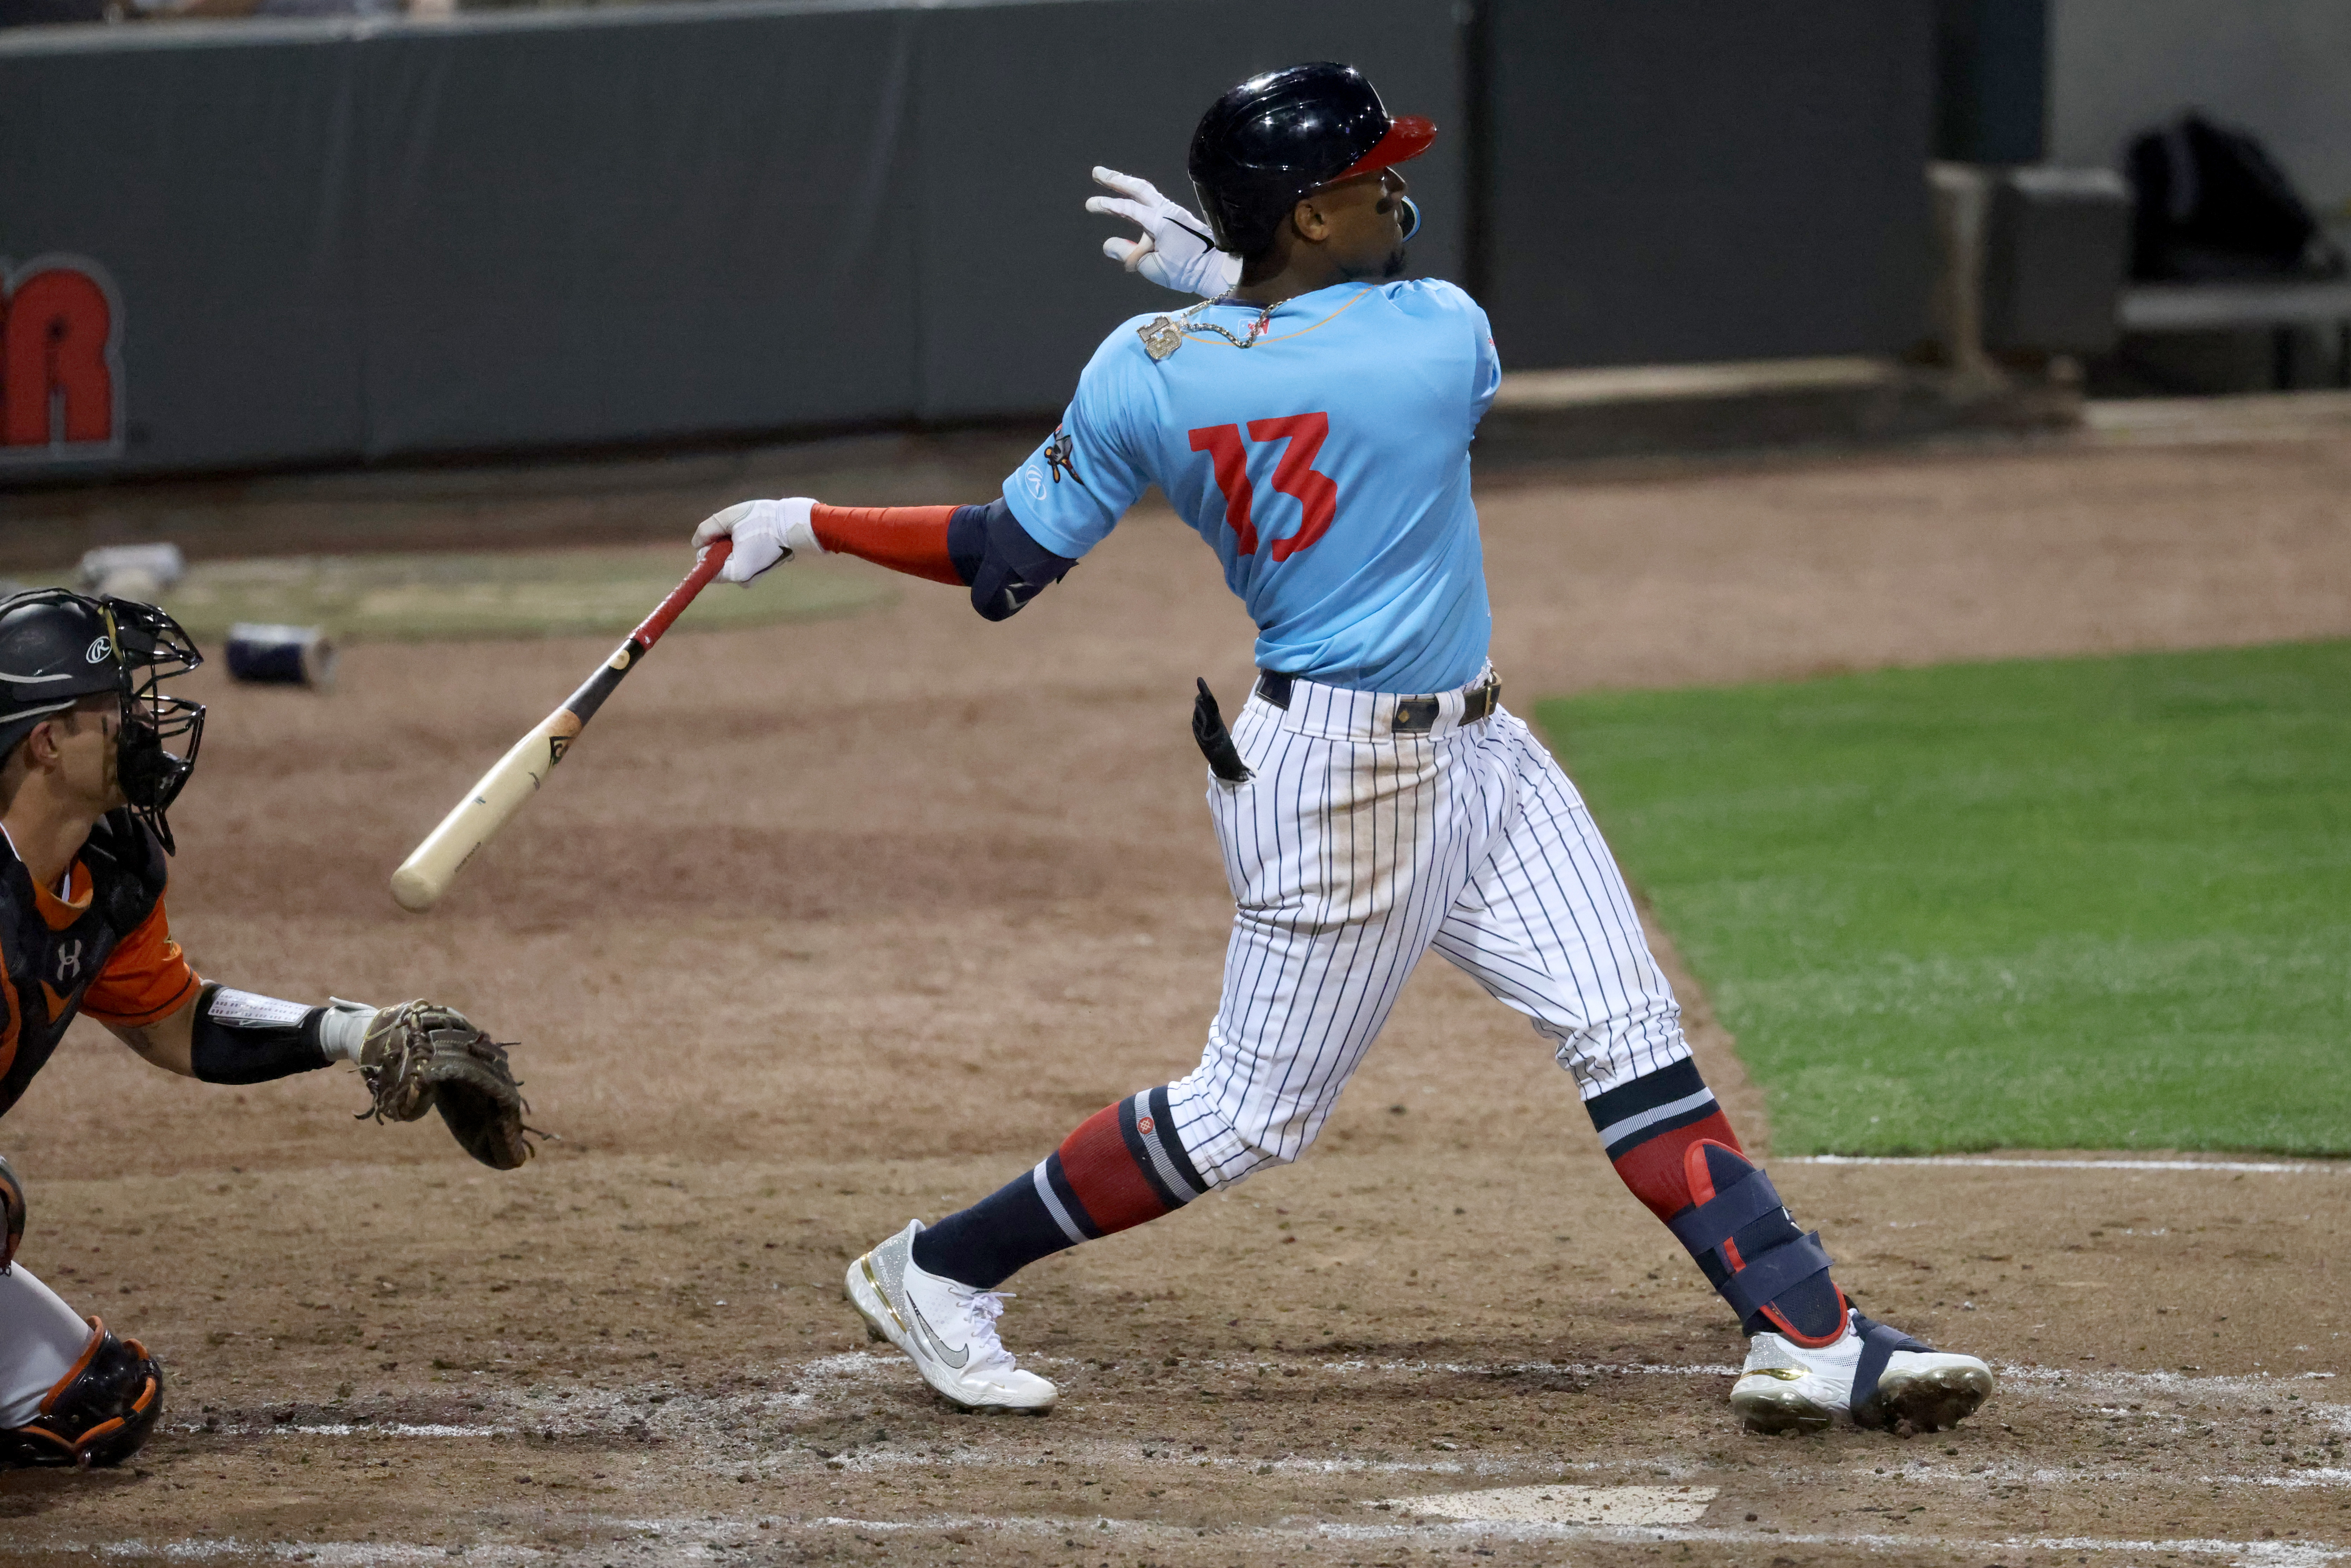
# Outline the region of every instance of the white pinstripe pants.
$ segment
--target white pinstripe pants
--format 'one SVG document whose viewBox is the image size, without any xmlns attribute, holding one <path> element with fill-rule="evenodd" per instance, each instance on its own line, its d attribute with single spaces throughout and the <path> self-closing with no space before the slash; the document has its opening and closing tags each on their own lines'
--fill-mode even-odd
<svg viewBox="0 0 2351 1568">
<path fill-rule="evenodd" d="M 1232 726 L 1236 746 L 1256 777 L 1240 784 L 1210 778 L 1208 797 L 1237 907 L 1218 1009 L 1200 1066 L 1168 1089 L 1179 1138 L 1199 1171 L 1217 1186 L 1300 1156 L 1314 1140 L 1424 952 L 1433 947 L 1533 1022 L 1587 1099 L 1688 1056 L 1677 1001 L 1650 953 L 1621 875 L 1575 788 L 1527 726 L 1506 710 L 1463 727 L 1464 693 L 1446 693 L 1430 732 L 1396 736 L 1390 728 L 1399 697 L 1297 682 L 1286 711 L 1253 695 Z"/>
</svg>

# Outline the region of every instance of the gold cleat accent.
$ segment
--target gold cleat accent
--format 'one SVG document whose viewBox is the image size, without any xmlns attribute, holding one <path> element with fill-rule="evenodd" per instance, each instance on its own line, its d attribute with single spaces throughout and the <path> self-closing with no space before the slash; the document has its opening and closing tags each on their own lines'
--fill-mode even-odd
<svg viewBox="0 0 2351 1568">
<path fill-rule="evenodd" d="M 1834 1424 L 1834 1413 L 1786 1385 L 1802 1380 L 1802 1373 L 1776 1368 L 1747 1374 L 1736 1383 L 1729 1400 L 1745 1430 L 1762 1435 L 1823 1431 Z"/>
</svg>

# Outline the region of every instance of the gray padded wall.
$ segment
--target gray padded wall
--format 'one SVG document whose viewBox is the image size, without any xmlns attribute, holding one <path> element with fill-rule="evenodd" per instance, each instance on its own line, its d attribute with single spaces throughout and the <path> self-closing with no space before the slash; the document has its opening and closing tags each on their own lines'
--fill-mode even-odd
<svg viewBox="0 0 2351 1568">
<path fill-rule="evenodd" d="M 1742 359 L 1901 350 L 1923 331 L 1931 244 L 1925 176 L 1934 111 L 1931 0 L 1490 0 L 1493 145 L 1487 303 L 1506 365 L 1520 367 Z"/>
<path fill-rule="evenodd" d="M 1120 226 L 1081 211 L 1097 161 L 1143 173 L 1189 204 L 1181 170 L 1190 127 L 1213 93 L 1252 70 L 1310 57 L 1363 64 L 1396 110 L 1437 120 L 1438 146 L 1408 171 L 1428 215 L 1415 270 L 1459 277 L 1469 214 L 1462 36 L 1452 0 L 1020 0 L 1020 4 L 739 0 L 735 3 L 465 16 L 451 22 L 207 24 L 0 37 L 0 258 L 68 251 L 100 261 L 122 295 L 130 443 L 113 468 L 183 471 L 760 433 L 852 423 L 1041 415 L 1060 407 L 1091 350 L 1124 318 L 1180 302 L 1104 262 L 1099 242 Z M 1931 0 L 1493 0 L 1488 299 L 1507 363 L 1519 367 L 1896 350 L 1917 334 L 1925 297 Z"/>
<path fill-rule="evenodd" d="M 1082 212 L 1093 162 L 1133 166 L 1185 200 L 1183 149 L 1201 107 L 1238 76 L 1302 57 L 1358 58 L 1399 104 L 1438 120 L 1449 133 L 1412 172 L 1430 212 L 1416 267 L 1451 274 L 1461 254 L 1463 142 L 1450 0 L 1057 0 L 1005 5 L 772 0 L 764 3 L 469 16 L 449 23 L 205 25 L 0 41 L 0 256 L 64 249 L 99 257 L 124 294 L 131 446 L 115 466 L 158 471 L 587 444 L 874 421 L 1026 415 L 1059 408 L 1092 347 L 1125 316 L 1180 302 L 1103 261 L 1099 242 L 1119 226 Z"/>
<path fill-rule="evenodd" d="M 390 30 L 359 47 L 367 131 L 361 160 L 371 455 L 653 438 L 904 416 L 914 402 L 914 246 L 918 234 L 904 123 L 918 12 L 905 9 L 746 15 L 695 8 L 524 16 L 453 28 Z"/>
<path fill-rule="evenodd" d="M 109 273 L 121 298 L 127 439 L 122 457 L 104 466 L 182 470 L 345 457 L 359 451 L 364 428 L 355 220 L 349 185 L 355 123 L 354 50 L 335 28 L 256 25 L 226 30 L 211 25 L 14 36 L 0 55 L 0 256 L 18 266 L 47 252 L 89 257 Z M 0 466 L 0 484 L 35 471 Z"/>
<path fill-rule="evenodd" d="M 1092 350 L 1124 318 L 1187 302 L 1107 263 L 1098 248 L 1105 236 L 1132 230 L 1083 210 L 1096 162 L 1147 177 L 1172 197 L 1196 207 L 1185 173 L 1186 147 L 1201 111 L 1226 88 L 1257 71 L 1306 59 L 1339 58 L 1363 67 L 1393 112 L 1426 114 L 1440 126 L 1438 143 L 1406 170 L 1428 219 L 1411 253 L 1414 272 L 1458 277 L 1463 244 L 1465 128 L 1455 29 L 1449 0 L 1124 0 L 1118 4 L 1046 3 L 943 8 L 925 15 L 916 114 L 921 214 L 922 418 L 943 420 L 1061 407 Z"/>
</svg>

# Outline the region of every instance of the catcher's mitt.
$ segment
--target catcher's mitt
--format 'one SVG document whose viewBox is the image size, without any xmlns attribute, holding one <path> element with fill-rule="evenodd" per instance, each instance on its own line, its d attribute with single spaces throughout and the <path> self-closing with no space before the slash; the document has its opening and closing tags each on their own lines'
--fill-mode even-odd
<svg viewBox="0 0 2351 1568">
<path fill-rule="evenodd" d="M 360 1119 L 411 1121 L 435 1108 L 464 1149 L 482 1163 L 501 1170 L 520 1167 L 533 1153 L 522 1118 L 528 1108 L 507 1062 L 508 1044 L 495 1042 L 456 1010 L 420 999 L 377 1010 L 366 1031 L 359 1066 L 373 1100 Z"/>
</svg>

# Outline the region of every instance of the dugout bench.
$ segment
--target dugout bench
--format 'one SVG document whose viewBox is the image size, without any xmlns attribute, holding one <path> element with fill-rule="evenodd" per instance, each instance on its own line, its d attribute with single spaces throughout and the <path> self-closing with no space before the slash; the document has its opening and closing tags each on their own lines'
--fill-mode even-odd
<svg viewBox="0 0 2351 1568">
<path fill-rule="evenodd" d="M 2335 385 L 2351 389 L 2351 280 L 2249 281 L 2150 284 L 2125 289 L 2118 307 L 2118 323 L 2125 333 L 2151 334 L 2268 329 L 2273 336 L 2273 385 L 2284 391 L 2292 380 L 2292 338 L 2296 328 L 2333 328 L 2335 346 Z"/>
</svg>

